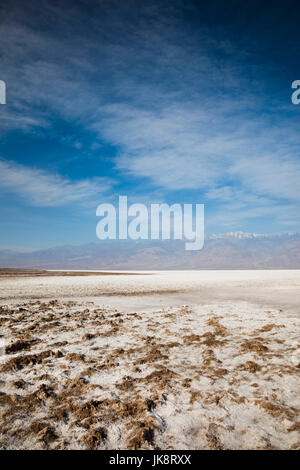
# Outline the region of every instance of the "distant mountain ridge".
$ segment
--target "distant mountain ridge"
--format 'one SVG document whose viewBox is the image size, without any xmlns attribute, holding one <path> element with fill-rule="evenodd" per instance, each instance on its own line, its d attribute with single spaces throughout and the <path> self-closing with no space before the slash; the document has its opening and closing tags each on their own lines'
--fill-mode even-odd
<svg viewBox="0 0 300 470">
<path fill-rule="evenodd" d="M 239 231 L 235 231 L 237 232 L 230 232 L 219 234 L 211 234 L 207 236 L 207 239 L 223 239 L 227 238 L 246 239 L 267 238 L 281 238 L 296 237 L 300 236 L 300 232 L 290 232 L 271 234 L 262 234 L 245 232 Z"/>
<path fill-rule="evenodd" d="M 230 232 L 223 234 L 211 234 L 206 237 L 204 247 L 201 251 L 184 251 L 184 241 L 178 240 L 167 240 L 163 241 L 141 240 L 136 241 L 126 240 L 120 240 L 99 241 L 79 246 L 70 245 L 28 252 L 19 252 L 12 250 L 0 249 L 0 267 L 5 267 L 57 269 L 139 269 L 145 270 L 174 269 L 300 269 L 300 233 L 264 234 L 241 232 Z"/>
</svg>

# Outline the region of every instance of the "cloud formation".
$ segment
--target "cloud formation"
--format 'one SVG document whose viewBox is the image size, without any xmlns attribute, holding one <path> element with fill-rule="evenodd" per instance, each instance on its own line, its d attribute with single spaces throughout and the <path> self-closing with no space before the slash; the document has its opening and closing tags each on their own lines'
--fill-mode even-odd
<svg viewBox="0 0 300 470">
<path fill-rule="evenodd" d="M 51 1 L 44 1 L 41 9 L 34 1 L 26 12 L 21 2 L 16 2 L 15 8 L 5 7 L 0 32 L 1 61 L 8 87 L 9 106 L 0 115 L 2 135 L 17 129 L 29 133 L 47 133 L 57 116 L 69 123 L 79 125 L 94 136 L 90 148 L 95 161 L 110 147 L 116 152 L 111 158 L 119 184 L 132 194 L 141 183 L 148 198 L 157 190 L 165 198 L 179 191 L 196 196 L 198 202 L 208 202 L 213 209 L 214 230 L 242 228 L 246 220 L 271 217 L 274 223 L 300 224 L 297 208 L 300 196 L 297 189 L 300 179 L 299 134 L 297 127 L 298 112 L 290 107 L 290 72 L 278 69 L 278 63 L 284 62 L 288 71 L 289 43 L 285 41 L 286 50 L 281 49 L 280 44 L 285 33 L 282 23 L 276 24 L 276 44 L 269 50 L 270 27 L 268 23 L 269 11 L 245 5 L 244 13 L 238 19 L 229 4 L 227 14 L 223 1 L 219 4 L 221 23 L 215 18 L 211 27 L 209 6 L 187 5 L 179 0 L 171 3 L 154 1 L 142 6 L 136 1 L 93 2 L 94 10 L 81 9 L 80 3 L 68 2 L 62 7 Z M 22 194 L 30 204 L 59 205 L 59 201 L 73 202 L 89 198 L 103 187 L 109 188 L 108 180 L 99 179 L 99 166 L 95 166 L 95 179 L 73 180 L 15 163 L 2 162 L 1 187 Z M 77 138 L 69 144 L 79 150 L 83 146 Z M 16 74 L 16 61 L 22 72 L 22 81 Z M 43 181 L 44 190 L 38 186 L 38 180 Z M 257 22 L 251 24 L 254 10 Z M 242 37 L 237 33 L 239 26 L 243 31 Z"/>
<path fill-rule="evenodd" d="M 0 160 L 0 184 L 1 190 L 14 193 L 24 200 L 25 203 L 40 207 L 53 207 L 62 206 L 76 202 L 85 203 L 90 199 L 101 195 L 110 189 L 110 182 L 104 178 L 85 179 L 77 181 L 71 181 L 56 174 L 51 174 L 42 170 L 18 164 L 16 162 Z"/>
</svg>

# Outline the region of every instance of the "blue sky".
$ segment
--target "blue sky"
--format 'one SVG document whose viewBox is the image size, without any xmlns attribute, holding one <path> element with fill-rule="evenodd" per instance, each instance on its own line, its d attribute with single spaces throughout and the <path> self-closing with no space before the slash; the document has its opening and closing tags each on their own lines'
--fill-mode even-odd
<svg viewBox="0 0 300 470">
<path fill-rule="evenodd" d="M 128 196 L 130 202 L 205 203 L 206 232 L 244 231 L 270 233 L 300 230 L 299 202 L 300 160 L 300 107 L 291 103 L 292 81 L 300 78 L 300 46 L 299 7 L 296 2 L 216 1 L 207 2 L 181 1 L 52 1 L 12 1 L 0 5 L 0 77 L 7 85 L 7 105 L 0 105 L 0 243 L 2 248 L 33 249 L 65 244 L 79 244 L 96 240 L 96 206 L 104 202 L 116 202 L 119 194 Z"/>
</svg>

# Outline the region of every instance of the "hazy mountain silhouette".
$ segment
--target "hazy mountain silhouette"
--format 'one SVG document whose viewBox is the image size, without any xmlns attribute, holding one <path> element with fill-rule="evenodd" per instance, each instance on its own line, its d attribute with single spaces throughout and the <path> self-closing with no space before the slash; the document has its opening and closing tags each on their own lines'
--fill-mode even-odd
<svg viewBox="0 0 300 470">
<path fill-rule="evenodd" d="M 211 235 L 206 238 L 203 250 L 199 251 L 184 251 L 184 241 L 152 241 L 148 240 L 130 241 L 100 241 L 79 246 L 70 245 L 28 252 L 18 252 L 11 250 L 0 250 L 0 267 L 27 267 L 57 269 L 193 269 L 241 269 L 288 268 L 300 268 L 300 233 L 290 234 L 266 235 L 238 232 L 232 232 L 225 234 Z"/>
</svg>

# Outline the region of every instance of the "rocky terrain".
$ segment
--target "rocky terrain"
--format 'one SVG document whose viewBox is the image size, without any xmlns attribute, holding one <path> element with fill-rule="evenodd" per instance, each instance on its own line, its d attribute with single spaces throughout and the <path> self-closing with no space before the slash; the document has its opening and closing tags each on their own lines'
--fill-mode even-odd
<svg viewBox="0 0 300 470">
<path fill-rule="evenodd" d="M 190 307 L 186 305 L 167 308 L 123 311 L 97 302 L 48 299 L 7 302 L 3 302 L 0 311 L 1 334 L 0 339 L 0 448 L 5 449 L 296 449 L 300 448 L 299 385 L 300 360 L 299 351 L 299 318 L 277 308 L 265 310 L 257 305 L 244 302 L 227 302 Z"/>
</svg>

